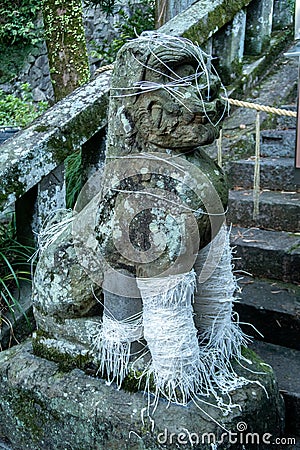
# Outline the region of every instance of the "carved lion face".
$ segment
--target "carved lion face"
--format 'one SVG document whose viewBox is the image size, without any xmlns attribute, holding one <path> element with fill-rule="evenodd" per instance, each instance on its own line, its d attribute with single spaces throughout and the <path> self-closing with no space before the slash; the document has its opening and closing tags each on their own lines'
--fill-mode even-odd
<svg viewBox="0 0 300 450">
<path fill-rule="evenodd" d="M 219 131 L 218 122 L 224 111 L 224 105 L 219 97 L 220 83 L 219 78 L 208 71 L 200 71 L 198 61 L 194 58 L 185 54 L 172 56 L 163 48 L 162 50 L 149 58 L 143 81 L 139 83 L 142 93 L 137 96 L 136 102 L 132 105 L 131 114 L 136 127 L 138 138 L 148 144 L 161 148 L 180 149 L 186 149 L 208 144 L 218 137 Z"/>
</svg>

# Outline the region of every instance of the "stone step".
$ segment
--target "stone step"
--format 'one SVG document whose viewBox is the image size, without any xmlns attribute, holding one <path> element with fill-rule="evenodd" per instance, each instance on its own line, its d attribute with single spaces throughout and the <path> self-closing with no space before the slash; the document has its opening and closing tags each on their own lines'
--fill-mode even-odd
<svg viewBox="0 0 300 450">
<path fill-rule="evenodd" d="M 241 292 L 238 296 L 239 300 L 235 304 L 235 310 L 239 315 L 240 320 L 243 324 L 242 327 L 246 334 L 253 336 L 256 339 L 263 340 L 270 343 L 300 350 L 300 286 L 293 284 L 284 283 L 277 280 L 258 279 L 254 279 L 250 277 L 245 277 L 239 281 Z"/>
<path fill-rule="evenodd" d="M 296 234 L 280 231 L 268 231 L 257 228 L 251 228 L 233 227 L 231 239 L 232 244 L 235 248 L 236 254 L 235 266 L 236 270 L 249 272 L 254 276 L 273 279 L 277 279 L 294 283 L 300 282 L 300 236 Z"/>
<path fill-rule="evenodd" d="M 261 158 L 260 167 L 260 185 L 261 189 L 265 189 L 291 191 L 295 191 L 299 190 L 299 186 L 296 186 L 294 179 L 294 158 L 274 157 L 267 157 L 265 158 Z M 229 163 L 228 170 L 229 180 L 232 186 L 239 186 L 248 189 L 253 188 L 254 167 L 255 163 L 254 158 L 247 159 L 243 159 Z"/>
<path fill-rule="evenodd" d="M 286 436 L 291 435 L 299 436 L 300 426 L 300 379 L 299 375 L 300 371 L 300 351 L 263 342 L 256 341 L 250 346 L 264 361 L 272 366 L 277 377 L 279 388 L 283 396 L 285 403 L 285 409 L 286 415 L 285 419 L 286 427 L 285 432 Z"/>
<path fill-rule="evenodd" d="M 293 130 L 261 130 L 261 139 L 260 152 L 261 156 L 274 157 L 281 157 L 294 158 L 295 153 L 296 131 L 295 129 Z"/>
<path fill-rule="evenodd" d="M 259 215 L 254 221 L 253 216 L 253 190 L 234 190 L 230 192 L 227 217 L 229 222 L 239 226 L 248 227 L 256 226 L 262 228 L 283 231 L 296 232 L 300 230 L 300 193 L 266 191 L 262 191 L 260 195 L 259 210 Z"/>
</svg>

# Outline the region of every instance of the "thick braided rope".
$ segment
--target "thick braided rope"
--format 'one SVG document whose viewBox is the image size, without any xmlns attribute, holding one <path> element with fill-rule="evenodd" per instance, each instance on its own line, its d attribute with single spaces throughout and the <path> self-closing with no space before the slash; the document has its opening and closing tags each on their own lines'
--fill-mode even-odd
<svg viewBox="0 0 300 450">
<path fill-rule="evenodd" d="M 222 97 L 222 99 L 227 101 L 231 105 L 247 108 L 254 109 L 257 111 L 261 111 L 274 114 L 292 117 L 297 117 L 297 113 L 294 111 L 287 110 L 268 106 L 256 104 L 256 103 L 249 102 L 237 100 L 235 99 Z"/>
<path fill-rule="evenodd" d="M 95 73 L 99 75 L 100 74 L 104 72 L 109 71 L 114 69 L 114 65 L 113 64 L 109 64 L 104 66 L 98 68 L 98 69 L 95 70 Z"/>
</svg>

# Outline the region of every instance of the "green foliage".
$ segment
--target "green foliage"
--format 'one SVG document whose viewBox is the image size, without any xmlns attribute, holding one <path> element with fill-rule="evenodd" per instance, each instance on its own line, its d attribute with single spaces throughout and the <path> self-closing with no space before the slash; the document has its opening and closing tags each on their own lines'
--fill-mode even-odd
<svg viewBox="0 0 300 450">
<path fill-rule="evenodd" d="M 17 78 L 20 71 L 26 62 L 28 58 L 32 51 L 32 44 L 22 45 L 8 45 L 10 46 L 0 44 L 0 57 L 1 61 L 0 68 L 0 84 L 10 82 Z"/>
<path fill-rule="evenodd" d="M 65 162 L 66 178 L 66 204 L 67 208 L 73 208 L 77 199 L 78 195 L 82 188 L 82 180 L 81 157 L 81 153 L 82 152 L 78 151 L 73 153 L 73 154 L 66 158 Z"/>
<path fill-rule="evenodd" d="M 28 83 L 26 83 L 21 86 L 22 90 L 21 94 L 22 98 L 20 98 L 12 94 L 6 94 L 0 89 L 0 126 L 19 126 L 23 127 L 27 125 L 44 112 L 49 106 L 47 102 L 40 102 L 37 104 L 33 102 L 32 94 Z"/>
<path fill-rule="evenodd" d="M 10 311 L 13 317 L 16 310 L 23 312 L 19 302 L 20 286 L 20 280 L 29 281 L 31 272 L 29 259 L 35 249 L 28 246 L 24 246 L 17 241 L 15 221 L 14 218 L 7 223 L 0 222 L 0 329 L 2 322 L 6 320 L 2 317 L 3 312 Z M 29 326 L 31 325 L 25 314 L 25 316 Z"/>
<path fill-rule="evenodd" d="M 113 62 L 119 49 L 123 46 L 125 42 L 136 37 L 144 31 L 147 30 L 153 30 L 155 27 L 155 4 L 153 0 L 141 0 L 141 2 L 137 4 L 132 3 L 129 1 L 128 5 L 129 13 L 122 9 L 117 12 L 120 18 L 120 20 L 115 27 L 118 33 L 118 37 L 112 40 L 105 39 L 100 45 L 94 44 L 94 49 L 92 52 L 92 56 L 97 57 L 102 60 L 102 65 L 109 64 Z"/>
<path fill-rule="evenodd" d="M 35 21 L 37 14 L 41 7 L 41 0 L 1 0 L 0 7 L 0 43 L 6 45 L 22 43 L 23 44 L 35 42 L 38 38 L 38 33 L 36 27 Z"/>
<path fill-rule="evenodd" d="M 84 5 L 88 7 L 90 6 L 99 7 L 102 11 L 103 12 L 107 14 L 108 16 L 114 14 L 115 10 L 115 0 L 84 0 Z"/>
</svg>

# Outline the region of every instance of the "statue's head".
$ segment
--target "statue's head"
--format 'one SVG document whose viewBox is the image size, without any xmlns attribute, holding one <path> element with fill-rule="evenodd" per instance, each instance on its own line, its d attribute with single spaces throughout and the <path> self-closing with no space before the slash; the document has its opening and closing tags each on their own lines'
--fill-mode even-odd
<svg viewBox="0 0 300 450">
<path fill-rule="evenodd" d="M 219 98 L 221 84 L 217 75 L 212 72 L 210 57 L 190 41 L 185 39 L 162 35 L 152 32 L 144 35 L 126 44 L 119 53 L 115 65 L 115 71 L 112 84 L 112 103 L 111 114 L 120 121 L 121 132 L 132 148 L 136 145 L 150 150 L 167 148 L 188 149 L 211 143 L 218 136 L 219 130 L 218 125 L 226 110 L 225 103 Z"/>
</svg>

